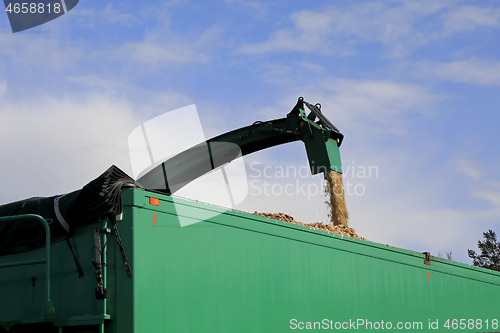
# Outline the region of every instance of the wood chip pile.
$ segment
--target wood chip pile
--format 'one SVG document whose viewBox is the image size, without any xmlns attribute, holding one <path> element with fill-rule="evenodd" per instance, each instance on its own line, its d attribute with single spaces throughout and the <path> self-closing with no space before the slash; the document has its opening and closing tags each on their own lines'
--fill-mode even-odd
<svg viewBox="0 0 500 333">
<path fill-rule="evenodd" d="M 256 212 L 253 214 L 281 221 L 300 225 L 316 229 L 330 232 L 354 238 L 366 240 L 365 238 L 357 235 L 354 229 L 343 225 L 335 226 L 328 224 L 324 224 L 320 222 L 306 224 L 296 221 L 292 216 L 282 213 L 260 213 Z"/>
</svg>

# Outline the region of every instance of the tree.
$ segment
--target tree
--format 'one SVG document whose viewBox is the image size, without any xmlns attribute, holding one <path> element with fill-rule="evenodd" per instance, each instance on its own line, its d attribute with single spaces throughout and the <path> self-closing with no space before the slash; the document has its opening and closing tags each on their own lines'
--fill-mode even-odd
<svg viewBox="0 0 500 333">
<path fill-rule="evenodd" d="M 488 232 L 484 232 L 483 235 L 485 239 L 484 241 L 478 241 L 478 247 L 481 251 L 481 255 L 477 255 L 475 251 L 468 249 L 468 256 L 473 259 L 473 265 L 475 266 L 487 268 L 493 270 L 500 271 L 500 244 L 497 240 L 495 231 L 489 230 Z"/>
<path fill-rule="evenodd" d="M 446 251 L 446 259 L 450 260 L 454 260 L 453 255 L 453 253 L 450 249 L 447 253 Z M 441 251 L 438 251 L 438 255 L 437 256 L 441 258 L 445 258 L 444 257 Z"/>
</svg>

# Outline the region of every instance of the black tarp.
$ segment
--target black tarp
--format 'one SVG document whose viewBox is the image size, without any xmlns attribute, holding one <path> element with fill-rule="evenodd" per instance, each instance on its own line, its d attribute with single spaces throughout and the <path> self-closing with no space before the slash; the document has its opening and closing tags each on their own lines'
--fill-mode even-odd
<svg viewBox="0 0 500 333">
<path fill-rule="evenodd" d="M 62 241 L 66 235 L 76 228 L 83 225 L 96 222 L 99 218 L 112 217 L 120 214 L 122 210 L 120 194 L 123 187 L 141 187 L 138 183 L 117 167 L 113 165 L 102 174 L 79 190 L 64 195 L 49 197 L 34 197 L 0 206 L 0 217 L 27 214 L 35 214 L 51 220 L 50 226 L 52 242 Z M 0 223 L 0 255 L 4 255 L 21 252 L 45 246 L 45 231 L 43 226 L 40 222 L 32 219 Z"/>
</svg>

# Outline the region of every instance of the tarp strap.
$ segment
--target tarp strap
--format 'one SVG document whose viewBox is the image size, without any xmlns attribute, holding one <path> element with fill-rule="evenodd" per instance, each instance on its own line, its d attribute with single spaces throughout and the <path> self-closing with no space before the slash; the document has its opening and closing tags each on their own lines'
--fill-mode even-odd
<svg viewBox="0 0 500 333">
<path fill-rule="evenodd" d="M 70 227 L 68 223 L 66 222 L 64 218 L 60 212 L 59 207 L 59 200 L 66 195 L 65 193 L 65 195 L 55 196 L 54 201 L 54 210 L 58 221 L 65 230 L 67 234 L 70 230 Z"/>
<path fill-rule="evenodd" d="M 121 238 L 119 234 L 116 221 L 116 216 L 112 221 L 113 227 L 122 256 L 124 264 L 125 270 L 126 271 L 129 278 L 132 277 L 132 271 L 130 266 L 129 261 L 126 255 L 124 247 L 122 243 Z"/>
<path fill-rule="evenodd" d="M 76 267 L 79 277 L 80 278 L 84 276 L 83 270 L 75 254 L 69 238 L 67 234 L 65 237 L 65 238 L 71 252 L 76 265 Z"/>
</svg>

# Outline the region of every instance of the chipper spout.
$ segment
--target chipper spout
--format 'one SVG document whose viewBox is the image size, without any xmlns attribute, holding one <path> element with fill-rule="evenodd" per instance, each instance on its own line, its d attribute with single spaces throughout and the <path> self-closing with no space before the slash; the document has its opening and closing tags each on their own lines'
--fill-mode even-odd
<svg viewBox="0 0 500 333">
<path fill-rule="evenodd" d="M 288 115 L 284 118 L 264 122 L 258 121 L 249 126 L 231 131 L 210 139 L 184 151 L 155 166 L 137 180 L 145 188 L 161 191 L 172 194 L 193 180 L 239 157 L 267 148 L 286 143 L 301 140 L 305 145 L 312 175 L 325 172 L 332 170 L 342 174 L 342 169 L 339 148 L 343 139 L 343 134 L 323 115 L 319 104 L 313 105 L 305 102 L 301 96 L 296 105 Z M 306 114 L 306 107 L 311 113 Z"/>
<path fill-rule="evenodd" d="M 299 98 L 298 103 L 291 113 L 298 115 L 301 119 L 300 126 L 300 131 L 302 135 L 301 139 L 305 144 L 311 172 L 313 175 L 318 173 L 332 170 L 342 174 L 342 168 L 339 148 L 343 140 L 343 135 L 322 113 L 320 104 L 313 105 L 306 102 Z M 311 112 L 306 116 L 305 105 Z M 316 117 L 318 119 L 315 123 Z"/>
</svg>

